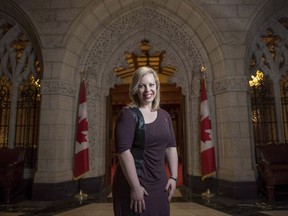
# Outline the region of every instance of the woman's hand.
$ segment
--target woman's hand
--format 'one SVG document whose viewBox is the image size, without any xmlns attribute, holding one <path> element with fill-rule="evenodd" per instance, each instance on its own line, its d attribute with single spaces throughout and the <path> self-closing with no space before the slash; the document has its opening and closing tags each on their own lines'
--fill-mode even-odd
<svg viewBox="0 0 288 216">
<path fill-rule="evenodd" d="M 148 194 L 144 187 L 140 186 L 139 187 L 133 188 L 131 189 L 130 200 L 130 207 L 131 211 L 133 209 L 135 213 L 142 213 L 142 211 L 144 211 L 146 207 L 145 204 L 144 195 L 148 196 Z"/>
<path fill-rule="evenodd" d="M 166 185 L 165 190 L 166 192 L 167 190 L 169 194 L 168 197 L 168 201 L 170 202 L 176 189 L 176 181 L 174 179 L 170 178 L 169 178 Z"/>
</svg>

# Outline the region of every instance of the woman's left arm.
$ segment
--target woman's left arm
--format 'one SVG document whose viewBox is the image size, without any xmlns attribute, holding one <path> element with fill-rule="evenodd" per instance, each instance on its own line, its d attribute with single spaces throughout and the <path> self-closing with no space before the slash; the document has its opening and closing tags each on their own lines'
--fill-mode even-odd
<svg viewBox="0 0 288 216">
<path fill-rule="evenodd" d="M 168 198 L 169 202 L 170 202 L 174 193 L 176 189 L 176 185 L 178 174 L 178 157 L 177 148 L 175 147 L 168 147 L 166 150 L 166 158 L 169 166 L 170 174 L 171 175 L 168 180 L 165 190 L 170 192 Z"/>
</svg>

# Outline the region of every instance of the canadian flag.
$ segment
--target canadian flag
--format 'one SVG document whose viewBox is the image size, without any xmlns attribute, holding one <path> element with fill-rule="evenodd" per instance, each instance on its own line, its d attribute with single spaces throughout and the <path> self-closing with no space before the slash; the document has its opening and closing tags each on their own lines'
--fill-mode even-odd
<svg viewBox="0 0 288 216">
<path fill-rule="evenodd" d="M 74 180 L 76 180 L 80 178 L 86 173 L 89 171 L 89 151 L 88 130 L 87 109 L 86 93 L 85 82 L 86 81 L 82 80 L 80 88 L 79 100 L 78 119 L 76 127 L 77 127 L 76 134 L 75 152 L 74 163 Z"/>
<path fill-rule="evenodd" d="M 214 174 L 216 170 L 215 155 L 215 149 L 213 141 L 212 132 L 211 122 L 210 118 L 209 109 L 206 90 L 206 85 L 205 80 L 206 79 L 202 78 L 201 93 L 201 102 L 200 106 L 201 122 L 201 135 L 200 140 L 201 138 L 201 144 L 200 148 L 201 152 L 201 160 L 202 176 L 202 180 L 213 175 Z"/>
</svg>

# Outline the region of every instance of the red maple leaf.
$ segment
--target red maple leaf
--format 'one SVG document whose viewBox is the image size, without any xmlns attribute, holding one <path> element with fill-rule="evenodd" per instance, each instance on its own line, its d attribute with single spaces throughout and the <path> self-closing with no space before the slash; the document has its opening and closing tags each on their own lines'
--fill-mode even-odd
<svg viewBox="0 0 288 216">
<path fill-rule="evenodd" d="M 77 142 L 81 144 L 81 143 L 86 142 L 87 142 L 87 138 L 88 124 L 86 120 L 86 118 L 82 119 L 78 124 L 77 138 Z"/>
<path fill-rule="evenodd" d="M 209 116 L 208 116 L 202 120 L 201 123 L 201 141 L 205 143 L 206 141 L 210 141 L 211 139 L 210 135 L 211 131 L 211 122 L 209 118 Z M 209 132 L 210 130 L 210 134 Z"/>
</svg>

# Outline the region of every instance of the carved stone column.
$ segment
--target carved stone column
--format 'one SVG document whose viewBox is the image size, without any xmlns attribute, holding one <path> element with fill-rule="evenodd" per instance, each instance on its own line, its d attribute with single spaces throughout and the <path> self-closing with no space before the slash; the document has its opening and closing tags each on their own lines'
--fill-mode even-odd
<svg viewBox="0 0 288 216">
<path fill-rule="evenodd" d="M 215 94 L 216 112 L 217 132 L 218 138 L 217 142 L 218 162 L 217 176 L 219 185 L 218 186 L 219 193 L 226 194 L 231 193 L 237 196 L 243 191 L 252 193 L 255 192 L 255 174 L 253 168 L 251 143 L 251 139 L 249 126 L 250 122 L 248 110 L 248 81 L 246 77 L 230 77 L 214 81 L 213 89 Z M 245 185 L 241 183 L 245 181 Z M 248 190 L 249 186 L 252 188 Z"/>
<path fill-rule="evenodd" d="M 73 177 L 72 170 L 75 144 L 75 140 L 74 138 L 77 106 L 76 93 L 76 88 L 74 83 L 70 83 L 62 80 L 42 80 L 41 87 L 42 98 L 40 133 L 39 139 L 37 171 L 35 172 L 33 191 L 33 199 L 40 200 L 51 200 L 65 197 L 69 194 L 73 194 L 74 185 L 72 181 Z"/>
</svg>

